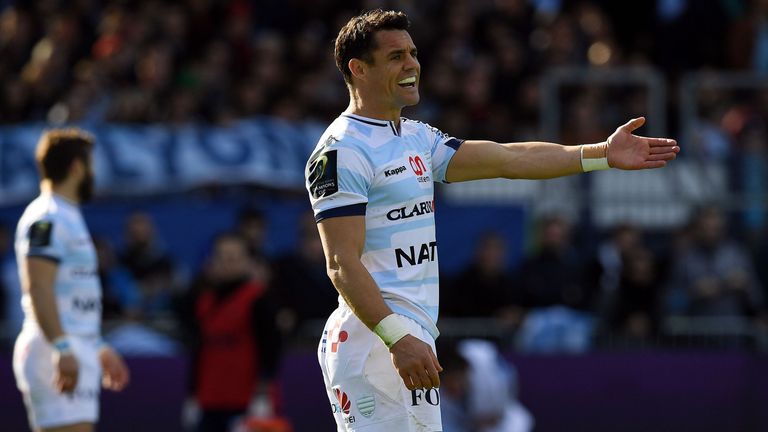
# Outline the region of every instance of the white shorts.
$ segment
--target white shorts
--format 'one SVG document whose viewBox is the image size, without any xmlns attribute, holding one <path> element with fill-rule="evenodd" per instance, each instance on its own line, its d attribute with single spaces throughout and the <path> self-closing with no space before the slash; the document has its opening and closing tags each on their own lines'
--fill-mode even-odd
<svg viewBox="0 0 768 432">
<path fill-rule="evenodd" d="M 22 394 L 27 411 L 31 429 L 56 427 L 85 422 L 95 424 L 98 419 L 98 402 L 100 387 L 101 368 L 98 358 L 99 338 L 69 335 L 73 351 L 79 363 L 78 381 L 75 390 L 70 394 L 59 393 L 54 386 L 54 366 L 52 360 L 53 348 L 38 329 L 25 328 L 18 336 L 14 348 L 13 365 L 17 386 Z"/>
<path fill-rule="evenodd" d="M 349 308 L 344 305 L 335 310 L 327 321 L 318 350 L 318 356 L 332 410 L 339 432 L 363 431 L 368 432 L 437 432 L 442 431 L 440 412 L 440 397 L 438 389 L 428 389 L 408 390 L 393 365 L 389 351 L 381 340 L 357 318 Z M 414 320 L 404 317 L 411 327 L 411 334 L 431 345 L 435 351 L 434 338 Z"/>
</svg>

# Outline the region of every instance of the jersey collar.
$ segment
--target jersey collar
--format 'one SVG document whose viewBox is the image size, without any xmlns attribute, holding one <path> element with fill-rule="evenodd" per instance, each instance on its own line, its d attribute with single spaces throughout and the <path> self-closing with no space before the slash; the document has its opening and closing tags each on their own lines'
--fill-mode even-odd
<svg viewBox="0 0 768 432">
<path fill-rule="evenodd" d="M 400 128 L 394 124 L 396 122 L 384 120 L 375 119 L 354 114 L 345 112 L 340 115 L 372 126 L 385 127 L 389 127 L 392 132 L 395 136 L 400 136 Z M 402 124 L 402 119 L 400 123 Z"/>
</svg>

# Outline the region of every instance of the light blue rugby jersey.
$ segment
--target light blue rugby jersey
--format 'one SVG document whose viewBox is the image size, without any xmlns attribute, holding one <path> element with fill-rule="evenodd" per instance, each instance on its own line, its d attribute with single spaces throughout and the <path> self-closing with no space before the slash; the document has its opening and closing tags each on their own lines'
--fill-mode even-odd
<svg viewBox="0 0 768 432">
<path fill-rule="evenodd" d="M 90 235 L 78 206 L 62 197 L 55 194 L 43 193 L 28 205 L 18 223 L 15 240 L 15 251 L 18 264 L 23 263 L 26 257 L 39 256 L 56 261 L 58 265 L 54 288 L 60 320 L 65 333 L 79 335 L 92 336 L 100 333 L 102 291 L 98 275 L 98 261 L 96 252 Z M 29 294 L 23 292 L 21 302 L 25 317 L 24 326 L 38 326 Z"/>
<path fill-rule="evenodd" d="M 434 181 L 445 182 L 445 174 L 450 160 L 463 141 L 452 137 L 424 123 L 402 118 L 400 132 L 393 122 L 380 120 L 344 113 L 331 124 L 320 139 L 307 164 L 306 183 L 316 220 L 339 216 L 364 215 L 366 226 L 365 246 L 361 260 L 378 285 L 385 301 L 394 312 L 410 317 L 418 322 L 436 338 L 439 333 L 436 326 L 439 298 L 438 259 L 434 218 Z"/>
</svg>

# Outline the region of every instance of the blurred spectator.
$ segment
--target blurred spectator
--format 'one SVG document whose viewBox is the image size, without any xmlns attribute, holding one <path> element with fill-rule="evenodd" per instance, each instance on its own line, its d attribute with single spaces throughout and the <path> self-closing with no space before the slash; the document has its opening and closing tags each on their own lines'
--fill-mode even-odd
<svg viewBox="0 0 768 432">
<path fill-rule="evenodd" d="M 10 348 L 16 336 L 21 329 L 24 318 L 21 306 L 21 287 L 16 263 L 15 254 L 12 249 L 12 232 L 7 226 L 0 221 L 0 343 Z"/>
<path fill-rule="evenodd" d="M 734 131 L 739 151 L 736 155 L 732 171 L 735 177 L 736 189 L 743 193 L 744 203 L 742 221 L 746 237 L 753 242 L 762 238 L 761 234 L 768 226 L 768 212 L 765 207 L 765 198 L 768 194 L 768 119 L 763 118 L 751 109 L 734 110 L 731 111 L 745 111 L 738 122 L 742 127 Z"/>
<path fill-rule="evenodd" d="M 596 302 L 594 288 L 585 283 L 581 260 L 570 239 L 570 224 L 561 216 L 551 216 L 541 219 L 540 224 L 537 252 L 525 259 L 520 268 L 519 277 L 520 297 L 525 307 L 530 308 L 517 335 L 517 345 L 520 350 L 530 352 L 583 352 L 590 346 L 594 323 L 594 318 L 591 313 Z"/>
<path fill-rule="evenodd" d="M 626 254 L 641 246 L 642 242 L 641 232 L 633 224 L 626 223 L 615 226 L 607 239 L 600 243 L 592 260 L 586 268 L 586 284 L 593 286 L 598 294 L 599 302 L 595 305 L 597 314 L 603 318 L 601 324 L 608 327 L 599 330 L 603 332 L 610 332 L 612 325 L 609 318 L 616 303 L 620 300 L 621 294 L 619 289 L 625 272 L 624 266 Z"/>
<path fill-rule="evenodd" d="M 255 208 L 249 207 L 241 210 L 238 216 L 236 229 L 238 233 L 245 241 L 247 245 L 249 254 L 255 259 L 265 259 L 265 253 L 264 249 L 267 230 L 267 225 L 265 217 L 261 210 Z"/>
<path fill-rule="evenodd" d="M 141 295 L 140 307 L 141 315 L 145 318 L 151 318 L 159 316 L 171 311 L 171 302 L 175 289 L 175 269 L 172 257 L 162 245 L 156 234 L 154 224 L 149 214 L 141 212 L 134 212 L 127 219 L 124 233 L 125 237 L 123 249 L 120 254 L 120 263 L 129 271 L 138 284 Z"/>
<path fill-rule="evenodd" d="M 518 280 L 521 297 L 524 305 L 528 307 L 546 307 L 556 305 L 562 305 L 570 308 L 588 311 L 592 310 L 594 305 L 594 289 L 586 284 L 582 269 L 583 263 L 579 256 L 579 252 L 571 242 L 570 223 L 561 216 L 550 216 L 541 219 L 538 224 L 538 246 L 536 252 L 526 257 L 520 267 Z"/>
<path fill-rule="evenodd" d="M 651 251 L 642 247 L 636 247 L 624 252 L 622 258 L 623 263 L 616 294 L 614 302 L 608 306 L 607 315 L 611 335 L 619 338 L 622 343 L 647 345 L 657 333 L 659 329 L 659 315 L 660 279 L 655 258 Z"/>
<path fill-rule="evenodd" d="M 695 214 L 691 222 L 691 243 L 687 249 L 683 251 L 674 264 L 670 288 L 666 302 L 670 313 L 704 317 L 751 317 L 764 313 L 764 291 L 760 286 L 751 260 L 743 246 L 727 237 L 725 219 L 721 211 L 715 207 L 704 207 Z"/>
<path fill-rule="evenodd" d="M 467 396 L 469 389 L 469 363 L 458 351 L 457 344 L 448 339 L 440 338 L 437 342 L 437 352 L 443 371 L 440 378 L 441 382 L 440 389 L 440 407 L 442 420 L 443 432 L 470 432 L 472 426 L 466 405 Z"/>
<path fill-rule="evenodd" d="M 531 414 L 518 400 L 518 382 L 516 369 L 506 361 L 492 343 L 477 339 L 461 340 L 455 347 L 452 343 L 443 342 L 438 352 L 445 371 L 445 376 L 441 382 L 441 413 L 443 417 L 443 431 L 448 432 L 527 432 L 533 430 L 534 420 Z"/>
<path fill-rule="evenodd" d="M 302 215 L 299 228 L 299 241 L 297 251 L 278 259 L 275 263 L 275 274 L 270 289 L 275 297 L 279 299 L 280 305 L 280 326 L 283 331 L 289 333 L 299 329 L 305 323 L 312 320 L 320 320 L 320 330 L 327 317 L 338 305 L 338 293 L 327 275 L 324 253 L 313 214 L 309 212 Z"/>
<path fill-rule="evenodd" d="M 503 319 L 509 326 L 516 326 L 521 319 L 520 298 L 516 298 L 515 294 L 520 292 L 513 289 L 515 282 L 507 266 L 506 240 L 498 233 L 490 232 L 481 236 L 476 246 L 474 257 L 469 266 L 453 279 L 446 284 L 446 289 L 441 290 L 441 315 L 448 317 L 495 317 Z"/>
<path fill-rule="evenodd" d="M 216 237 L 211 254 L 201 277 L 190 291 L 186 300 L 187 309 L 181 320 L 192 337 L 194 352 L 191 388 L 191 397 L 201 414 L 196 430 L 202 432 L 227 430 L 244 415 L 258 408 L 260 415 L 271 415 L 280 409 L 275 378 L 277 373 L 281 349 L 274 308 L 269 297 L 265 296 L 266 286 L 263 280 L 254 280 L 250 268 L 252 264 L 245 241 L 238 235 L 224 234 Z"/>
<path fill-rule="evenodd" d="M 743 12 L 730 26 L 728 42 L 729 42 L 728 50 L 730 65 L 736 68 L 745 69 L 750 69 L 763 74 L 768 73 L 768 0 L 753 0 L 747 2 Z"/>
<path fill-rule="evenodd" d="M 122 267 L 117 259 L 114 249 L 109 240 L 103 237 L 95 237 L 94 243 L 98 257 L 99 270 L 99 277 L 102 288 L 102 296 L 103 318 L 107 320 L 112 319 L 124 319 L 135 320 L 141 316 L 141 294 L 132 274 Z"/>
<path fill-rule="evenodd" d="M 640 246 L 642 238 L 641 233 L 638 228 L 631 224 L 626 223 L 617 225 L 613 230 L 609 238 L 600 244 L 593 262 L 593 274 L 589 275 L 593 280 L 590 282 L 599 288 L 601 295 L 605 295 L 616 292 L 620 284 L 620 279 L 623 273 L 623 261 L 626 254 Z"/>
</svg>

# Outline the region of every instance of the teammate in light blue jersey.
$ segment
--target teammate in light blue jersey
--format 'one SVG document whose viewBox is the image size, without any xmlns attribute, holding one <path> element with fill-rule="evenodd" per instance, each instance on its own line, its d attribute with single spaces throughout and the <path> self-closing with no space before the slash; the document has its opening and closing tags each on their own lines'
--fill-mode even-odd
<svg viewBox="0 0 768 432">
<path fill-rule="evenodd" d="M 638 137 L 631 132 L 643 125 L 645 118 L 632 119 L 601 143 L 570 146 L 542 142 L 500 143 L 478 140 L 464 140 L 451 137 L 428 125 L 400 117 L 402 107 L 418 104 L 421 74 L 416 48 L 408 32 L 409 20 L 402 12 L 374 10 L 351 19 L 340 31 L 335 42 L 335 59 L 350 92 L 350 105 L 327 129 L 307 162 L 306 183 L 324 247 L 328 273 L 340 294 L 339 306 L 328 319 L 317 351 L 338 431 L 441 431 L 439 385 L 440 366 L 433 346 L 438 333 L 438 256 L 434 222 L 434 182 L 454 182 L 488 178 L 533 179 L 551 178 L 611 167 L 623 169 L 660 168 L 675 157 L 679 149 L 674 139 Z"/>
<path fill-rule="evenodd" d="M 76 129 L 50 130 L 42 136 L 37 148 L 36 157 L 41 178 L 41 195 L 29 204 L 18 223 L 15 246 L 22 289 L 22 307 L 26 319 L 14 347 L 14 374 L 26 406 L 31 427 L 36 431 L 90 432 L 98 418 L 98 398 L 101 385 L 113 390 L 120 390 L 128 383 L 128 371 L 120 355 L 100 340 L 101 293 L 96 252 L 78 204 L 90 199 L 93 187 L 91 156 L 94 138 Z"/>
</svg>

